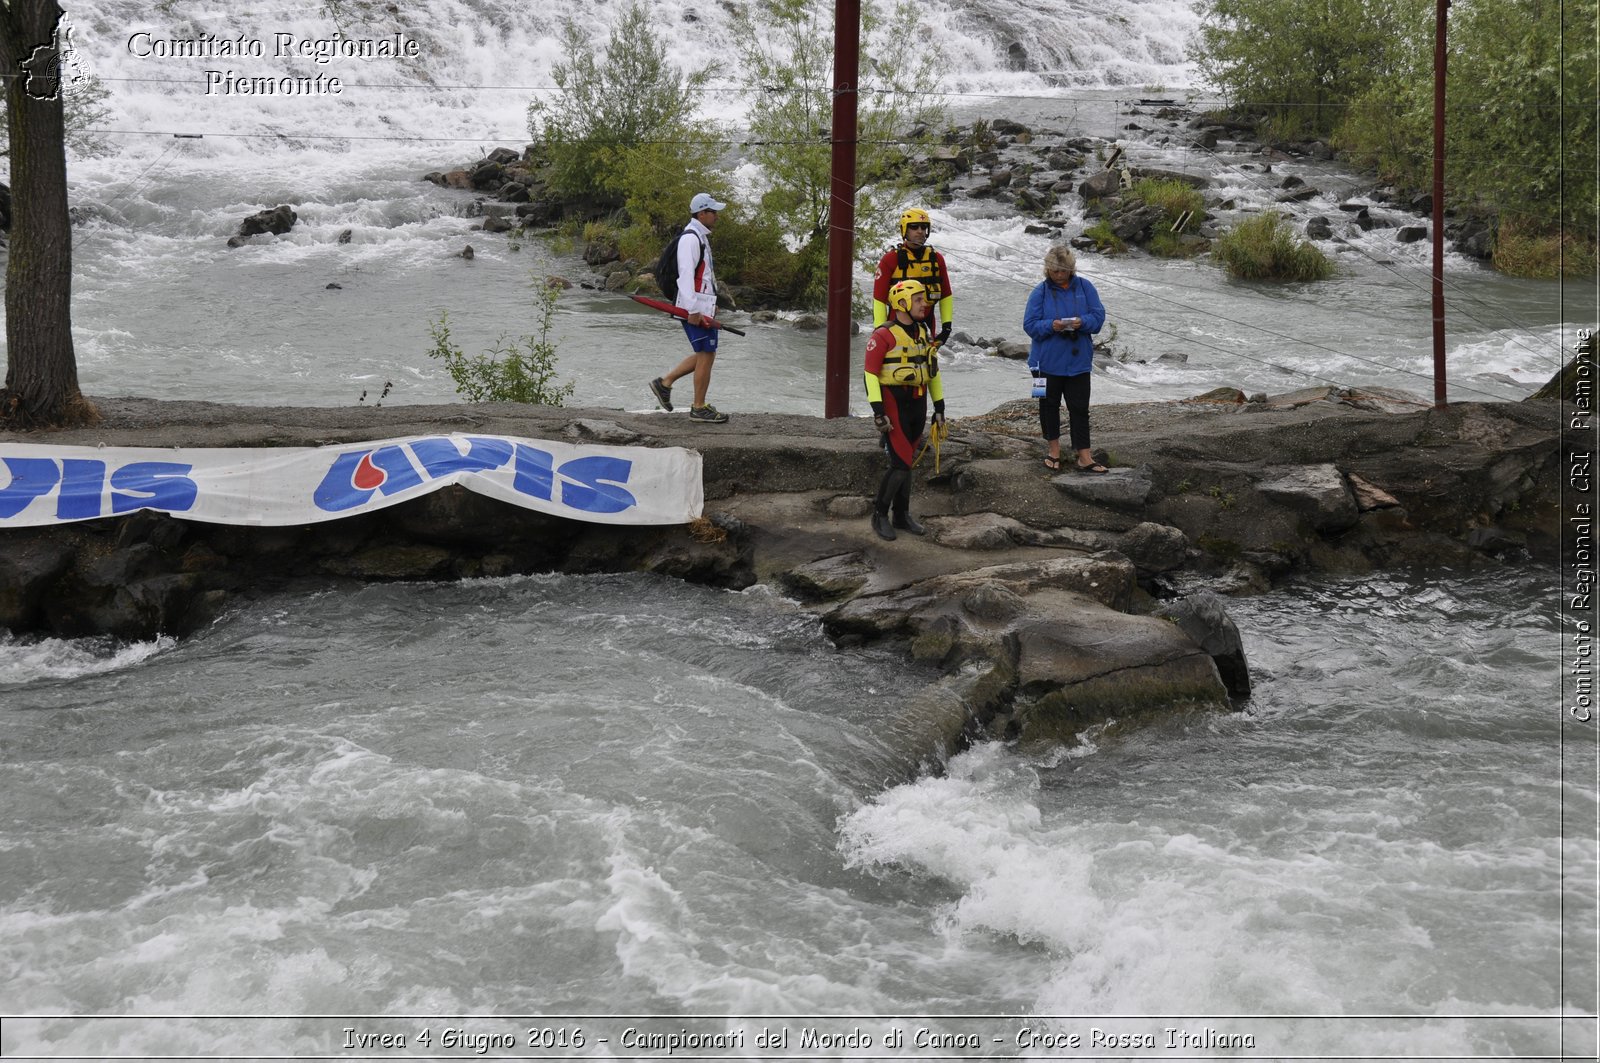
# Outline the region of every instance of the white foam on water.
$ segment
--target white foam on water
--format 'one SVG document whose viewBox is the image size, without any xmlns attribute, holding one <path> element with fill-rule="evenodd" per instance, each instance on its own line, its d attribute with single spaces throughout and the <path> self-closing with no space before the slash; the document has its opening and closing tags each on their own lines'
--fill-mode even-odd
<svg viewBox="0 0 1600 1063">
<path fill-rule="evenodd" d="M 386 38 L 399 31 L 418 42 L 417 58 L 363 60 L 337 56 L 328 62 L 276 54 L 279 33 L 295 40 L 329 40 L 340 30 L 320 6 L 275 5 L 172 16 L 131 0 L 83 0 L 73 5 L 74 41 L 84 67 L 112 92 L 107 140 L 117 150 L 156 159 L 172 146 L 171 133 L 204 134 L 204 140 L 182 142 L 182 152 L 250 169 L 253 157 L 276 156 L 308 145 L 325 152 L 380 153 L 397 149 L 382 137 L 459 143 L 465 156 L 471 144 L 519 144 L 527 138 L 527 104 L 552 94 L 551 69 L 565 58 L 560 22 L 569 16 L 592 42 L 603 43 L 621 6 L 614 2 L 569 10 L 484 0 L 434 0 L 406 11 L 346 10 L 343 28 L 351 38 Z M 990 93 L 1047 95 L 1063 86 L 1188 85 L 1194 73 L 1182 50 L 1198 19 L 1188 4 L 1167 0 L 1037 9 L 1006 0 L 983 5 L 937 1 L 923 7 L 927 38 L 945 54 L 940 86 L 953 100 Z M 751 86 L 727 43 L 738 28 L 724 7 L 663 1 L 647 5 L 652 33 L 667 45 L 671 61 L 685 68 L 708 66 L 715 74 L 712 88 L 700 102 L 703 115 L 740 128 Z M 222 95 L 219 85 L 206 92 L 207 70 L 247 77 L 340 77 L 342 92 L 292 95 Z M 265 55 L 200 58 L 149 56 L 152 41 L 192 39 L 203 33 L 261 43 Z M 1027 48 L 1027 69 L 1017 69 L 1010 48 Z M 125 160 L 106 171 L 127 173 Z"/>
<path fill-rule="evenodd" d="M 1134 804 L 1108 820 L 1096 808 L 1044 810 L 1037 771 L 1043 768 L 990 743 L 953 758 L 947 775 L 893 788 L 843 820 L 840 847 L 854 867 L 907 870 L 948 881 L 960 894 L 944 911 L 943 924 L 951 936 L 1000 935 L 1049 949 L 1054 964 L 1034 1003 L 1040 1014 L 1177 1016 L 1504 1013 L 1553 1013 L 1531 1004 L 1541 994 L 1518 977 L 1534 956 L 1554 949 L 1553 926 L 1538 905 L 1557 860 L 1553 844 L 1483 844 L 1450 849 L 1415 834 L 1405 802 L 1407 790 L 1371 795 L 1317 794 L 1296 821 L 1275 822 L 1298 803 L 1245 789 L 1229 804 L 1228 825 L 1208 820 L 1207 837 L 1182 831 L 1158 808 L 1145 821 Z M 1276 1050 L 1475 1053 L 1531 1034 L 1528 1027 L 1447 1021 L 1370 1023 L 1327 1021 L 1302 1026 L 1234 1021 L 1231 1029 L 1253 1028 Z M 1490 894 L 1513 925 L 1496 944 L 1520 952 L 1503 975 L 1483 977 L 1438 968 L 1452 955 L 1476 955 L 1472 944 Z"/>
<path fill-rule="evenodd" d="M 42 680 L 70 679 L 128 669 L 172 649 L 177 644 L 174 638 L 162 636 L 150 641 L 128 643 L 104 637 L 73 639 L 19 637 L 0 629 L 0 686 L 22 686 Z"/>
</svg>

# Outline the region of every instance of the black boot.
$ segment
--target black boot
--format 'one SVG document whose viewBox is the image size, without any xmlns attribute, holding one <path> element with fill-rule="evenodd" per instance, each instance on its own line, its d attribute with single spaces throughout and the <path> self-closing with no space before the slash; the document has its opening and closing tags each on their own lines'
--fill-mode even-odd
<svg viewBox="0 0 1600 1063">
<path fill-rule="evenodd" d="M 897 536 L 888 513 L 875 511 L 872 516 L 872 528 L 880 538 L 887 541 L 894 541 Z"/>
<path fill-rule="evenodd" d="M 893 509 L 893 527 L 921 537 L 926 531 L 925 526 L 910 515 L 909 508 L 911 489 L 911 473 L 907 470 L 901 474 L 903 477 L 897 485 L 892 505 Z"/>
<path fill-rule="evenodd" d="M 872 520 L 873 531 L 882 539 L 893 542 L 897 537 L 889 513 L 891 503 L 895 496 L 897 471 L 891 469 L 882 479 L 875 499 Z"/>
</svg>

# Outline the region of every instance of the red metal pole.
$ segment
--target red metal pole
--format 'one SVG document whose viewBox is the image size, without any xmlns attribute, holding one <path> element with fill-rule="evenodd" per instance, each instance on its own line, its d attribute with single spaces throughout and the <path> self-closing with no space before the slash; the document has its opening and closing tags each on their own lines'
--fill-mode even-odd
<svg viewBox="0 0 1600 1063">
<path fill-rule="evenodd" d="M 1446 389 L 1444 299 L 1443 288 L 1445 116 L 1447 50 L 1446 45 L 1447 13 L 1451 0 L 1437 0 L 1436 13 L 1433 177 L 1432 200 L 1433 227 L 1432 238 L 1432 294 L 1434 381 L 1434 401 L 1436 409 L 1447 406 Z"/>
<path fill-rule="evenodd" d="M 825 417 L 832 418 L 849 415 L 849 373 L 851 356 L 852 294 L 854 279 L 854 249 L 859 52 L 860 0 L 835 0 L 835 62 L 832 107 L 831 187 L 829 209 L 825 396 Z"/>
</svg>

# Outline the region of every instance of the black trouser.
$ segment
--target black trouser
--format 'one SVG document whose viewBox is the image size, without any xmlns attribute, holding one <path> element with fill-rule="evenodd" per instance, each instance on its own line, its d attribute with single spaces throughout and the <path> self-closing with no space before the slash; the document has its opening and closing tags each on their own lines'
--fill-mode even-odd
<svg viewBox="0 0 1600 1063">
<path fill-rule="evenodd" d="M 891 422 L 891 431 L 882 437 L 882 444 L 888 458 L 888 468 L 880 484 L 875 503 L 876 512 L 886 514 L 892 507 L 896 518 L 905 518 L 909 508 L 912 465 L 915 460 L 915 447 L 924 430 L 928 409 L 927 393 L 924 388 L 893 386 L 883 386 L 881 390 L 885 411 Z"/>
<path fill-rule="evenodd" d="M 1064 399 L 1068 411 L 1070 443 L 1074 451 L 1090 448 L 1089 404 L 1091 372 L 1072 376 L 1046 375 L 1046 391 L 1039 404 L 1041 430 L 1044 440 L 1051 441 L 1060 438 L 1060 407 Z"/>
<path fill-rule="evenodd" d="M 891 431 L 883 437 L 883 444 L 889 458 L 889 469 L 910 469 L 915 459 L 915 447 L 923 432 L 929 407 L 925 388 L 905 386 L 882 386 L 881 393 L 886 415 L 891 423 Z"/>
</svg>

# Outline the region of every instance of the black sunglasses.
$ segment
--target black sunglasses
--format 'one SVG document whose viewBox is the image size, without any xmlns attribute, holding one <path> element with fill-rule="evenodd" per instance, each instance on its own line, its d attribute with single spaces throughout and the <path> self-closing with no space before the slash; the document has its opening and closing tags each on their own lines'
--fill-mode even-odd
<svg viewBox="0 0 1600 1063">
<path fill-rule="evenodd" d="M 927 223 L 913 223 L 906 226 L 907 231 L 916 230 L 931 231 L 931 226 Z"/>
</svg>

